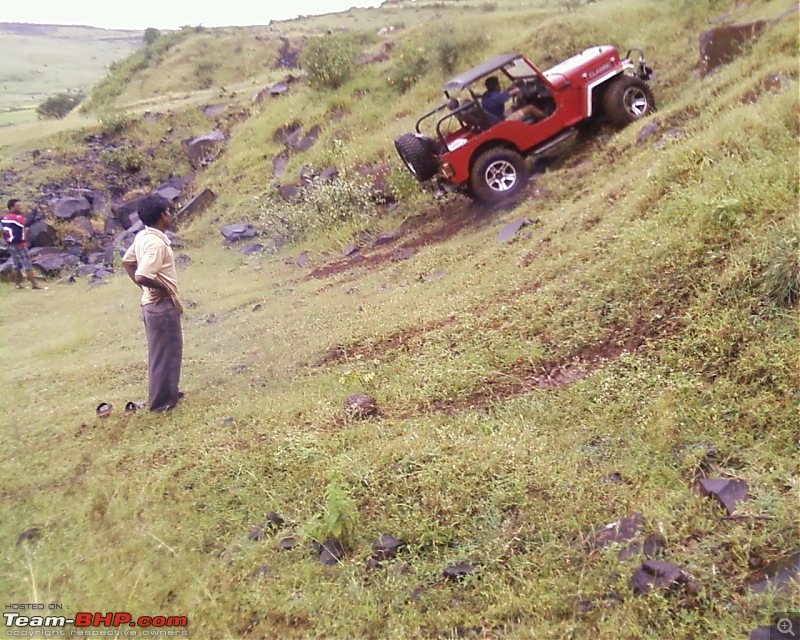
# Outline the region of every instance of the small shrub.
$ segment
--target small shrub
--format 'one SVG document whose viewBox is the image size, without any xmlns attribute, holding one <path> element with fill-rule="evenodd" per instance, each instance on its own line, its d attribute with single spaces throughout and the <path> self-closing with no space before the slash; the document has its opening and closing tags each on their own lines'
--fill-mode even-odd
<svg viewBox="0 0 800 640">
<path fill-rule="evenodd" d="M 38 117 L 42 119 L 62 119 L 72 111 L 83 99 L 85 95 L 83 92 L 62 92 L 50 96 L 39 105 L 36 110 Z"/>
<path fill-rule="evenodd" d="M 136 173 L 144 167 L 146 159 L 142 153 L 134 146 L 131 143 L 127 142 L 122 146 L 103 150 L 99 155 L 99 160 L 104 164 L 115 167 L 120 170 L 130 173 Z"/>
<path fill-rule="evenodd" d="M 146 46 L 152 45 L 161 35 L 160 29 L 150 27 L 145 30 L 143 36 L 143 41 Z"/>
<path fill-rule="evenodd" d="M 325 541 L 332 536 L 336 537 L 345 547 L 351 546 L 359 519 L 359 514 L 356 502 L 350 495 L 347 487 L 335 480 L 331 480 L 326 486 L 324 490 L 325 509 L 318 524 L 312 532 L 312 537 L 321 543 Z"/>
<path fill-rule="evenodd" d="M 350 78 L 355 67 L 354 57 L 358 51 L 352 39 L 345 36 L 330 35 L 311 39 L 306 45 L 300 57 L 300 66 L 307 72 L 311 85 L 319 88 L 336 89 Z"/>
<path fill-rule="evenodd" d="M 412 88 L 428 72 L 430 65 L 429 55 L 423 49 L 407 49 L 401 53 L 389 74 L 388 81 L 390 85 L 394 87 L 402 93 L 404 93 Z"/>
<path fill-rule="evenodd" d="M 484 2 L 484 3 L 480 5 L 480 10 L 484 12 L 494 12 L 497 10 L 497 6 L 496 2 Z"/>
<path fill-rule="evenodd" d="M 488 42 L 487 36 L 483 33 L 474 31 L 468 32 L 461 31 L 451 25 L 445 25 L 436 38 L 431 37 L 433 44 L 431 50 L 434 63 L 441 69 L 443 73 L 449 75 L 456 71 L 472 54 L 484 48 Z"/>
<path fill-rule="evenodd" d="M 108 109 L 100 114 L 99 119 L 102 131 L 106 134 L 113 135 L 119 134 L 129 127 L 133 120 L 131 116 L 126 111 Z"/>
<path fill-rule="evenodd" d="M 770 248 L 767 253 L 761 277 L 762 286 L 768 299 L 775 305 L 781 307 L 792 307 L 800 298 L 800 226 L 796 224 L 790 226 L 785 230 L 776 232 L 769 244 Z"/>
<path fill-rule="evenodd" d="M 204 89 L 210 88 L 214 82 L 214 73 L 219 66 L 217 63 L 210 61 L 201 61 L 196 64 L 194 72 L 198 82 L 199 88 Z"/>
</svg>

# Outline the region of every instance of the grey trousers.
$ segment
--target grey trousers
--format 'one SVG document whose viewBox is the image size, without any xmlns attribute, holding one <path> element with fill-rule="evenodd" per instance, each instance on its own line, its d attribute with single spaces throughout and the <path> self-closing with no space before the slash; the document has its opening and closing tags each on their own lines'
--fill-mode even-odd
<svg viewBox="0 0 800 640">
<path fill-rule="evenodd" d="M 183 342 L 180 316 L 170 298 L 141 307 L 148 347 L 149 399 L 148 403 L 150 411 L 160 411 L 175 407 L 178 401 L 180 374 L 182 358 Z"/>
</svg>

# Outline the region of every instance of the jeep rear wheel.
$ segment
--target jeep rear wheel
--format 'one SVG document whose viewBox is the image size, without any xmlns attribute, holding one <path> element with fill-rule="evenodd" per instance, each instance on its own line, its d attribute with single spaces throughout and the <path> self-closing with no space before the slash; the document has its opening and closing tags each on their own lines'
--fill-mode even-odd
<svg viewBox="0 0 800 640">
<path fill-rule="evenodd" d="M 438 164 L 434 154 L 430 147 L 430 142 L 424 138 L 410 133 L 404 133 L 397 138 L 394 143 L 400 158 L 415 178 L 421 182 L 427 181 L 434 176 L 438 169 Z"/>
<path fill-rule="evenodd" d="M 523 157 L 515 151 L 503 148 L 497 148 L 487 151 L 477 158 L 470 173 L 470 187 L 477 198 L 490 202 L 496 202 L 517 193 L 524 187 L 527 180 L 527 169 Z"/>
<path fill-rule="evenodd" d="M 625 126 L 644 117 L 653 111 L 655 107 L 654 97 L 648 85 L 643 81 L 634 77 L 623 75 L 614 79 L 603 94 L 603 107 L 605 113 L 613 123 L 619 126 Z"/>
</svg>

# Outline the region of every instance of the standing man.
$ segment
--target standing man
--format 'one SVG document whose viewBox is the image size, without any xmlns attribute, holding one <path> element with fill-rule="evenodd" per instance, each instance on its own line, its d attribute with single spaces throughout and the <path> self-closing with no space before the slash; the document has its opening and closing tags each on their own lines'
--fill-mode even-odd
<svg viewBox="0 0 800 640">
<path fill-rule="evenodd" d="M 174 408 L 182 394 L 179 389 L 183 342 L 180 316 L 183 311 L 179 298 L 176 269 L 171 243 L 165 232 L 171 221 L 168 201 L 160 195 L 153 194 L 145 197 L 139 206 L 138 215 L 145 228 L 137 234 L 132 245 L 123 256 L 122 263 L 127 274 L 142 290 L 141 306 L 148 347 L 149 410 L 155 412 Z"/>
<path fill-rule="evenodd" d="M 31 289 L 43 289 L 37 283 L 31 266 L 26 239 L 26 230 L 27 218 L 22 215 L 18 199 L 9 199 L 7 205 L 8 210 L 1 220 L 3 235 L 11 253 L 13 268 L 12 277 L 17 289 L 24 289 L 22 282 L 22 272 L 24 271 L 27 278 L 31 284 Z"/>
</svg>

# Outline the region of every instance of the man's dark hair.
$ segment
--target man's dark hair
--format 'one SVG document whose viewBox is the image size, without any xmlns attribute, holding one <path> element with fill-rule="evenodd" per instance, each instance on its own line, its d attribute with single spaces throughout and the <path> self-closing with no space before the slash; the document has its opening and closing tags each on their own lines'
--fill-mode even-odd
<svg viewBox="0 0 800 640">
<path fill-rule="evenodd" d="M 162 215 L 169 207 L 169 203 L 166 198 L 158 194 L 149 194 L 143 198 L 138 207 L 138 215 L 143 224 L 147 226 L 153 226 L 160 219 Z"/>
<path fill-rule="evenodd" d="M 7 205 L 8 210 L 11 211 L 14 207 L 19 201 L 18 199 L 13 199 L 13 198 L 8 200 Z"/>
<path fill-rule="evenodd" d="M 500 91 L 500 84 L 499 79 L 495 76 L 491 76 L 485 79 L 485 86 L 488 91 Z"/>
</svg>

